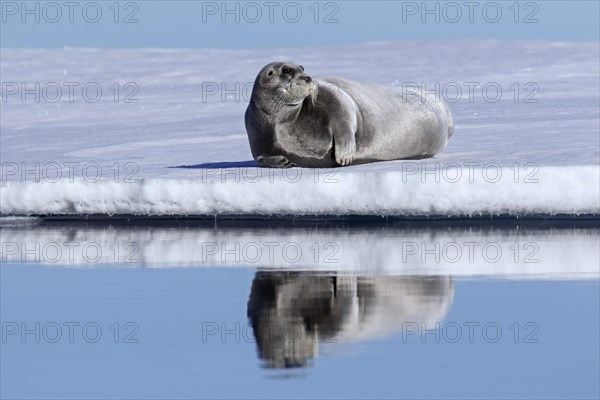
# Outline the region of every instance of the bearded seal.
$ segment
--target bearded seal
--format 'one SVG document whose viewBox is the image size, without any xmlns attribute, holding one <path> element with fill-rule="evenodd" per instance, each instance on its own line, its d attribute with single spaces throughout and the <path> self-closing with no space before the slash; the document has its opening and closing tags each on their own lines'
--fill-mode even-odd
<svg viewBox="0 0 600 400">
<path fill-rule="evenodd" d="M 447 276 L 424 277 L 420 276 L 366 276 L 336 272 L 325 272 L 316 275 L 308 271 L 272 271 L 259 269 L 254 276 L 247 306 L 247 313 L 254 335 L 259 357 L 267 368 L 299 368 L 311 365 L 311 361 L 319 356 L 319 344 L 324 343 L 340 343 L 345 344 L 384 337 L 407 329 L 407 324 L 432 327 L 443 320 L 449 311 L 454 299 L 454 279 Z"/>
<path fill-rule="evenodd" d="M 262 68 L 255 81 L 249 105 L 245 114 L 245 124 L 253 157 L 261 166 L 283 168 L 292 167 L 325 168 L 401 159 L 410 159 L 431 157 L 445 148 L 454 129 L 452 116 L 446 103 L 440 99 L 434 100 L 430 92 L 398 91 L 375 84 L 339 78 L 329 78 L 313 79 L 305 73 L 303 66 L 290 62 L 273 62 Z"/>
</svg>

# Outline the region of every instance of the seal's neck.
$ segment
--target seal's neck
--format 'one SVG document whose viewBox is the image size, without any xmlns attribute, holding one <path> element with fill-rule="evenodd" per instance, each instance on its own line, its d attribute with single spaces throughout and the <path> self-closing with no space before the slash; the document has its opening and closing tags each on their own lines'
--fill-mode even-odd
<svg viewBox="0 0 600 400">
<path fill-rule="evenodd" d="M 301 112 L 304 105 L 307 100 L 307 98 L 300 102 L 293 104 L 284 103 L 282 99 L 279 100 L 270 98 L 268 97 L 260 97 L 257 99 L 252 98 L 251 103 L 254 108 L 259 111 L 259 114 L 263 115 L 264 119 L 273 123 L 280 123 L 295 120 Z"/>
</svg>

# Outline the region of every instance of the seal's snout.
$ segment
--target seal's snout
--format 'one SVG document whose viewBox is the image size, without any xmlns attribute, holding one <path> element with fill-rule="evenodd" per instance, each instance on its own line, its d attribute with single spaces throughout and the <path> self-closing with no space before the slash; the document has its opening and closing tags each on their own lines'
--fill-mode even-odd
<svg viewBox="0 0 600 400">
<path fill-rule="evenodd" d="M 305 81 L 307 83 L 311 83 L 313 81 L 311 77 L 308 75 L 303 75 L 302 77 Z"/>
</svg>

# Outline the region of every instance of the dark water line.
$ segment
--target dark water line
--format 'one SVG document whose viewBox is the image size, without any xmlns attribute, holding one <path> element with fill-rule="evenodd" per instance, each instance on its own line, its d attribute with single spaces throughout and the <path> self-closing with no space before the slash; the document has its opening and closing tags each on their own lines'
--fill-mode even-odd
<svg viewBox="0 0 600 400">
<path fill-rule="evenodd" d="M 516 229 L 537 230 L 560 229 L 600 229 L 600 216 L 588 214 L 584 215 L 533 215 L 525 217 L 517 217 L 509 215 L 465 217 L 413 217 L 354 215 L 346 216 L 324 215 L 288 216 L 224 215 L 149 216 L 122 214 L 109 216 L 104 214 L 92 214 L 90 215 L 36 215 L 34 220 L 0 222 L 0 226 L 29 225 L 55 227 L 148 227 L 181 228 L 193 227 L 204 228 L 316 228 L 336 230 L 353 229 L 380 229 L 403 230 L 411 229 L 428 230 L 451 229 L 484 229 L 511 230 Z"/>
</svg>

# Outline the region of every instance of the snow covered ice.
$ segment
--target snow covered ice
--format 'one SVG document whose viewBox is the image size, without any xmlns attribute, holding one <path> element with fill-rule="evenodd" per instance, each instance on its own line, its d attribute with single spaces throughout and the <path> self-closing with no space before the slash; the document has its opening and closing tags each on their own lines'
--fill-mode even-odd
<svg viewBox="0 0 600 400">
<path fill-rule="evenodd" d="M 52 86 L 38 103 L 31 94 L 22 101 L 21 92 L 13 94 L 3 84 L 1 143 L 2 172 L 0 211 L 1 215 L 63 214 L 221 215 L 345 215 L 430 216 L 600 214 L 599 50 L 596 42 L 501 41 L 417 42 L 372 42 L 353 46 L 303 49 L 248 50 L 170 49 L 121 50 L 91 49 L 2 49 L 2 82 L 48 85 L 53 82 L 62 87 L 62 96 L 55 102 L 46 101 L 56 95 Z M 312 76 L 337 76 L 375 82 L 391 87 L 414 83 L 440 92 L 450 103 L 455 122 L 455 133 L 445 151 L 431 159 L 379 163 L 328 170 L 293 169 L 273 170 L 255 168 L 248 145 L 243 117 L 255 75 L 267 61 L 286 59 L 301 63 Z M 98 102 L 84 101 L 82 87 L 92 82 L 103 90 Z M 77 82 L 70 100 L 66 82 Z M 460 88 L 460 101 L 452 102 Z"/>
</svg>

